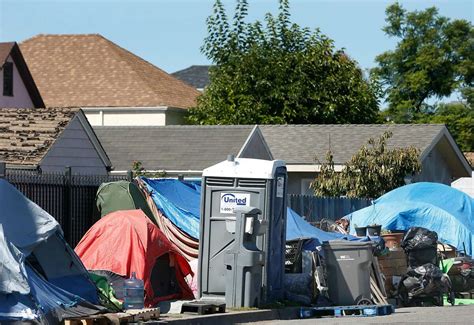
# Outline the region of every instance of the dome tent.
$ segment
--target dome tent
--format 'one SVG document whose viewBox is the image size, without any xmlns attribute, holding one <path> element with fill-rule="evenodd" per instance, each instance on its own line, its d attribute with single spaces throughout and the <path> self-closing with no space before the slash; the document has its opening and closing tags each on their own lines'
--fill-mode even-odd
<svg viewBox="0 0 474 325">
<path fill-rule="evenodd" d="M 150 210 L 143 195 L 135 183 L 122 180 L 123 181 L 110 182 L 101 184 L 97 191 L 96 198 L 96 204 L 101 216 L 102 217 L 112 212 L 122 210 L 140 209 L 156 224 L 153 214 Z"/>
<path fill-rule="evenodd" d="M 53 217 L 27 198 L 14 187 L 5 180 L 0 179 L 0 264 L 1 268 L 0 277 L 0 323 L 11 321 L 34 321 L 46 324 L 53 324 L 58 323 L 66 317 L 78 316 L 85 316 L 99 312 L 102 308 L 92 305 L 99 303 L 96 287 L 90 279 L 86 270 L 75 253 L 64 240 L 60 226 Z"/>
<path fill-rule="evenodd" d="M 187 261 L 178 251 L 174 244 L 169 241 L 159 229 L 141 210 L 127 210 L 112 212 L 102 218 L 92 226 L 77 245 L 75 250 L 88 270 L 109 271 L 126 278 L 130 277 L 133 271 L 138 278 L 144 280 L 145 292 L 145 306 L 150 307 L 161 301 L 176 299 L 192 299 L 194 296 L 186 281 L 185 277 L 193 273 Z"/>
</svg>

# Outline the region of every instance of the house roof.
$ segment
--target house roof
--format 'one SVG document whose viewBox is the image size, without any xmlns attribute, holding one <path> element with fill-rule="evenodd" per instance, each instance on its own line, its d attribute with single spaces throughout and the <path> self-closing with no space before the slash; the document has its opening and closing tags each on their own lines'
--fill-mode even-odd
<svg viewBox="0 0 474 325">
<path fill-rule="evenodd" d="M 464 152 L 464 155 L 470 164 L 473 168 L 474 170 L 474 152 Z"/>
<path fill-rule="evenodd" d="M 115 171 L 123 171 L 131 169 L 133 161 L 140 161 L 145 169 L 150 170 L 186 171 L 190 170 L 199 172 L 208 167 L 226 159 L 227 155 L 232 154 L 237 155 L 255 127 L 247 124 L 246 126 L 129 126 L 125 127 L 117 126 L 94 126 L 94 130 L 112 162 Z"/>
<path fill-rule="evenodd" d="M 376 124 L 366 125 L 362 124 L 314 125 L 263 125 L 259 126 L 265 139 L 275 159 L 285 160 L 287 164 L 302 165 L 313 165 L 318 164 L 318 160 L 324 163 L 327 150 L 331 149 L 335 164 L 341 165 L 350 160 L 353 155 L 371 138 L 377 138 L 386 131 L 390 131 L 394 134 L 387 142 L 389 148 L 413 146 L 421 151 L 421 161 L 430 153 L 434 146 L 438 146 L 447 155 L 446 159 L 453 171 L 453 175 L 461 177 L 469 173 L 469 165 L 467 161 L 447 129 L 443 124 Z"/>
<path fill-rule="evenodd" d="M 0 160 L 13 165 L 38 165 L 54 142 L 70 121 L 80 109 L 78 108 L 57 108 L 53 109 L 37 108 L 0 108 L 0 148 Z"/>
<path fill-rule="evenodd" d="M 186 108 L 194 106 L 199 92 L 195 89 L 172 76 L 155 66 L 98 34 L 80 34 L 76 35 L 38 35 L 21 43 L 21 48 L 47 107 L 64 106 L 97 107 L 165 107 Z"/>
<path fill-rule="evenodd" d="M 89 124 L 81 109 L 76 107 L 69 107 L 65 108 L 0 108 L 0 160 L 10 165 L 21 166 L 38 166 L 49 150 L 74 117 L 77 116 L 84 129 L 100 157 L 103 160 L 106 167 L 110 167 L 111 163 Z"/>
<path fill-rule="evenodd" d="M 192 86 L 197 89 L 203 89 L 210 83 L 209 76 L 209 69 L 212 65 L 193 65 L 185 69 L 177 71 L 171 74 L 175 77 Z"/>
<path fill-rule="evenodd" d="M 17 43 L 15 42 L 5 42 L 0 44 L 0 69 L 2 68 L 6 61 L 9 56 L 11 57 L 14 62 L 17 69 L 24 83 L 29 95 L 32 102 L 35 107 L 44 107 L 44 103 L 42 98 L 39 92 L 36 84 L 33 78 Z"/>
<path fill-rule="evenodd" d="M 308 171 L 305 166 L 310 166 L 311 172 L 318 163 L 315 158 L 324 161 L 327 150 L 331 147 L 335 163 L 341 165 L 348 161 L 369 138 L 376 138 L 389 129 L 394 135 L 388 142 L 388 148 L 414 146 L 421 150 L 421 160 L 425 159 L 436 145 L 443 153 L 448 164 L 453 171 L 453 175 L 461 177 L 468 173 L 469 165 L 444 125 L 430 124 L 400 125 L 265 125 L 253 126 L 249 125 L 225 126 L 155 126 L 147 127 L 133 126 L 129 127 L 95 126 L 94 130 L 111 160 L 115 170 L 122 171 L 130 169 L 134 160 L 141 161 L 146 170 L 199 171 L 225 159 L 228 154 L 252 156 L 252 150 L 256 150 L 253 136 L 258 135 L 269 157 L 285 160 L 291 171 Z"/>
<path fill-rule="evenodd" d="M 394 134 L 388 142 L 388 148 L 414 146 L 423 151 L 428 148 L 436 137 L 445 127 L 440 124 L 379 124 L 365 125 L 361 124 L 317 125 L 312 125 L 263 125 L 259 126 L 274 156 L 291 164 L 315 164 L 317 159 L 324 162 L 327 151 L 331 149 L 336 164 L 343 164 L 351 159 L 358 149 L 364 145 L 369 138 L 377 138 L 386 131 L 390 130 Z"/>
<path fill-rule="evenodd" d="M 10 54 L 11 51 L 13 47 L 16 43 L 14 42 L 2 42 L 4 43 L 0 43 L 0 67 L 3 67 L 3 65 Z"/>
</svg>

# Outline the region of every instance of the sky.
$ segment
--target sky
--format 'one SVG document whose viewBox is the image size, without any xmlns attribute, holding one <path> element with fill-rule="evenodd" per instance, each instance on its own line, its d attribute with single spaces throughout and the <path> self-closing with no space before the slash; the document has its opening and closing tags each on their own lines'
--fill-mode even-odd
<svg viewBox="0 0 474 325">
<path fill-rule="evenodd" d="M 209 64 L 207 58 L 199 52 L 206 33 L 206 19 L 212 12 L 213 0 L 0 0 L 0 41 L 15 41 L 20 42 L 37 34 L 61 34 L 98 33 L 166 71 L 170 73 L 183 69 L 191 65 Z M 376 0 L 290 0 L 292 21 L 303 27 L 320 28 L 321 32 L 334 40 L 337 48 L 342 48 L 365 69 L 374 67 L 376 55 L 394 48 L 396 40 L 387 37 L 381 29 L 384 25 L 385 8 L 394 1 Z M 410 0 L 400 1 L 407 10 L 421 10 L 434 5 L 439 9 L 441 15 L 454 19 L 462 18 L 473 21 L 474 13 L 474 0 Z M 278 0 L 249 0 L 249 12 L 248 21 L 263 20 L 264 14 L 268 12 L 276 13 L 278 8 Z M 230 16 L 232 16 L 236 0 L 222 0 Z"/>
</svg>

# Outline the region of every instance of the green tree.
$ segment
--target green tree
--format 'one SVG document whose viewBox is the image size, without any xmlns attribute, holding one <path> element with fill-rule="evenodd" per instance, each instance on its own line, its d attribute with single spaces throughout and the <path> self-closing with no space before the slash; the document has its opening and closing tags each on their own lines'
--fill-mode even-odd
<svg viewBox="0 0 474 325">
<path fill-rule="evenodd" d="M 393 189 L 405 185 L 404 178 L 408 175 L 414 175 L 422 170 L 419 160 L 420 150 L 413 147 L 387 149 L 387 142 L 393 134 L 390 132 L 386 132 L 378 139 L 369 139 L 367 143 L 345 164 L 341 172 L 334 171 L 334 164 L 331 152 L 326 156 L 326 162 L 322 164 L 321 170 L 319 174 L 312 184 L 315 195 L 320 196 L 341 196 L 365 198 L 376 198 Z"/>
<path fill-rule="evenodd" d="M 472 93 L 473 93 L 472 89 L 464 89 L 463 94 L 464 100 L 459 102 L 445 103 L 438 104 L 433 112 L 418 115 L 415 119 L 416 123 L 441 123 L 446 125 L 462 151 L 469 152 L 474 151 L 474 106 Z"/>
<path fill-rule="evenodd" d="M 441 98 L 465 87 L 472 87 L 474 78 L 474 30 L 472 24 L 465 20 L 451 20 L 438 14 L 438 10 L 434 7 L 421 11 L 407 12 L 398 2 L 386 8 L 386 20 L 387 24 L 383 29 L 388 36 L 400 39 L 394 51 L 387 51 L 376 57 L 378 66 L 372 70 L 372 76 L 379 81 L 389 105 L 383 116 L 396 122 L 411 122 L 416 114 L 428 109 L 426 101 L 431 98 Z"/>
<path fill-rule="evenodd" d="M 246 0 L 237 0 L 235 15 L 230 22 L 227 17 L 226 12 L 220 0 L 216 0 L 213 13 L 207 20 L 208 35 L 201 50 L 215 65 L 210 71 L 210 84 L 198 100 L 197 107 L 190 110 L 188 121 L 194 124 L 236 124 L 313 123 L 370 123 L 376 120 L 378 112 L 377 85 L 364 78 L 363 72 L 356 63 L 341 50 L 335 50 L 333 42 L 317 30 L 313 32 L 290 22 L 290 17 L 288 0 L 280 0 L 279 15 L 266 14 L 264 24 L 259 21 L 246 23 L 248 5 Z"/>
</svg>

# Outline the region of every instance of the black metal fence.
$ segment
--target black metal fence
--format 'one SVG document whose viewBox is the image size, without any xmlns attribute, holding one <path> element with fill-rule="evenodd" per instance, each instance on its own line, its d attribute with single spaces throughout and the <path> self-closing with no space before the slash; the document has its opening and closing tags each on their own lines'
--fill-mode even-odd
<svg viewBox="0 0 474 325">
<path fill-rule="evenodd" d="M 288 206 L 300 215 L 306 218 L 306 220 L 313 222 L 319 221 L 324 218 L 334 220 L 338 219 L 352 212 L 368 206 L 371 204 L 371 199 L 348 198 L 340 197 L 319 197 L 308 195 L 296 195 L 290 194 L 288 197 Z"/>
<path fill-rule="evenodd" d="M 0 176 L 4 178 L 17 188 L 27 197 L 49 213 L 61 224 L 66 239 L 73 248 L 99 217 L 96 205 L 96 193 L 99 186 L 105 182 L 131 179 L 131 174 L 125 175 L 73 175 L 67 167 L 64 173 L 39 173 L 35 171 L 5 169 L 4 174 L 0 171 Z M 336 198 L 318 197 L 307 195 L 288 195 L 288 206 L 311 222 L 318 221 L 324 218 L 335 220 L 352 212 L 370 205 L 371 199 Z"/>
<path fill-rule="evenodd" d="M 39 173 L 35 171 L 14 170 L 7 169 L 3 177 L 13 185 L 27 197 L 49 213 L 61 224 L 65 238 L 72 247 L 76 245 L 91 226 L 99 217 L 95 200 L 97 190 L 101 183 L 127 179 L 131 176 L 121 175 L 73 175 L 67 167 L 64 173 Z"/>
</svg>

